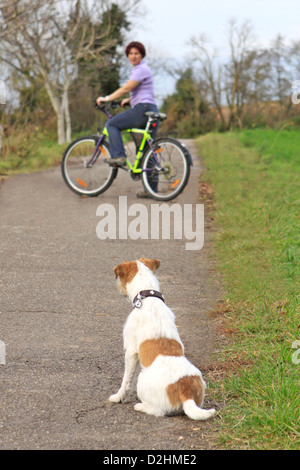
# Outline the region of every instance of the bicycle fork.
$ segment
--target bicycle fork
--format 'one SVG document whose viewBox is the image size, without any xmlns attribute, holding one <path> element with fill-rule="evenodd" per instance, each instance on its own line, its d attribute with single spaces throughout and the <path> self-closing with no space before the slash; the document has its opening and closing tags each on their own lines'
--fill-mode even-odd
<svg viewBox="0 0 300 470">
<path fill-rule="evenodd" d="M 92 156 L 88 162 L 85 162 L 84 166 L 87 168 L 91 168 L 96 162 L 101 152 L 101 148 L 100 148 L 105 136 L 103 134 L 99 139 L 97 143 L 96 148 Z"/>
</svg>

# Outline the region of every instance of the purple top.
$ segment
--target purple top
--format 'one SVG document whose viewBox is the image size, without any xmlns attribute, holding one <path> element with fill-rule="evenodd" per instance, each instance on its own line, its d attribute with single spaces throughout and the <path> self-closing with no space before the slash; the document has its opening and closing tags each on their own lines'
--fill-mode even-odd
<svg viewBox="0 0 300 470">
<path fill-rule="evenodd" d="M 137 66 L 133 67 L 133 69 L 130 76 L 130 80 L 136 81 L 140 83 L 135 89 L 130 92 L 130 99 L 131 107 L 133 107 L 140 103 L 147 103 L 156 104 L 154 96 L 154 87 L 152 74 L 149 67 L 143 59 Z"/>
</svg>

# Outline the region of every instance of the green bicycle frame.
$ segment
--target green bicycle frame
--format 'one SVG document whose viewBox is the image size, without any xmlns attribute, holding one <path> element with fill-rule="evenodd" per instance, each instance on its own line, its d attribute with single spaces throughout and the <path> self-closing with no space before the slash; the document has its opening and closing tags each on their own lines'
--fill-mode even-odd
<svg viewBox="0 0 300 470">
<path fill-rule="evenodd" d="M 126 159 L 126 163 L 130 171 L 137 174 L 142 172 L 142 168 L 138 168 L 141 157 L 142 157 L 144 148 L 147 141 L 152 140 L 152 138 L 148 131 L 141 129 L 135 128 L 131 129 L 127 129 L 122 132 L 131 133 L 142 134 L 143 136 L 142 140 L 136 153 L 136 157 L 133 166 L 127 158 Z M 103 134 L 107 137 L 109 137 L 109 135 L 106 126 L 103 130 Z"/>
</svg>

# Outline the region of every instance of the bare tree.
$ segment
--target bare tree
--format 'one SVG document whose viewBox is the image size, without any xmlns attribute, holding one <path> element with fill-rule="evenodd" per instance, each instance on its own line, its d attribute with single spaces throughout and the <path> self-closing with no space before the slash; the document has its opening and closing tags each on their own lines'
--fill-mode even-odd
<svg viewBox="0 0 300 470">
<path fill-rule="evenodd" d="M 225 91 L 227 103 L 230 111 L 229 121 L 229 125 L 233 125 L 237 122 L 240 127 L 242 127 L 242 116 L 245 103 L 249 95 L 249 86 L 252 80 L 253 72 L 253 66 L 256 56 L 256 50 L 254 46 L 255 37 L 252 24 L 247 20 L 239 25 L 236 19 L 229 19 L 229 27 L 228 36 L 230 52 L 230 58 L 225 68 L 226 72 L 225 77 Z"/>
<path fill-rule="evenodd" d="M 226 119 L 223 111 L 222 100 L 222 75 L 223 65 L 219 62 L 218 64 L 216 52 L 210 53 L 207 46 L 208 45 L 208 41 L 204 34 L 197 37 L 195 36 L 191 38 L 190 43 L 194 52 L 192 54 L 194 61 L 199 62 L 201 66 L 201 70 L 207 83 L 211 104 L 216 108 L 223 128 L 227 128 Z"/>
<path fill-rule="evenodd" d="M 208 48 L 208 42 L 205 36 L 201 35 L 197 38 L 193 37 L 190 42 L 192 49 L 194 59 L 200 63 L 201 69 L 207 82 L 211 97 L 211 103 L 217 110 L 221 124 L 223 129 L 227 129 L 233 126 L 243 127 L 243 118 L 245 110 L 245 105 L 249 103 L 255 96 L 262 95 L 267 77 L 265 56 L 265 52 L 261 51 L 256 47 L 252 23 L 245 21 L 239 25 L 234 18 L 229 21 L 228 37 L 229 55 L 228 59 L 221 62 L 215 52 L 211 53 Z"/>
<path fill-rule="evenodd" d="M 297 46 L 297 42 L 295 42 L 290 46 L 286 44 L 284 37 L 279 33 L 272 42 L 269 51 L 269 61 L 271 66 L 270 81 L 270 87 L 273 92 L 273 100 L 278 101 L 279 107 L 278 120 L 281 121 L 287 118 L 291 110 L 292 102 L 290 98 L 293 79 L 293 68 L 295 64 L 299 72 L 299 49 Z"/>
<path fill-rule="evenodd" d="M 290 48 L 291 71 L 291 76 L 292 80 L 296 80 L 300 78 L 300 40 L 294 40 L 296 41 L 292 41 Z"/>
<path fill-rule="evenodd" d="M 0 7 L 2 15 L 2 20 L 0 24 L 0 39 L 6 36 L 9 28 L 11 34 L 15 31 L 17 31 L 21 24 L 30 22 L 30 16 L 31 12 L 36 8 L 33 4 L 29 10 L 28 8 L 28 4 L 19 2 L 17 9 L 16 7 L 17 1 L 13 2 L 12 0 L 0 0 Z"/>
<path fill-rule="evenodd" d="M 97 19 L 111 5 L 111 1 L 97 0 L 92 4 L 86 0 L 17 0 L 13 2 L 5 0 L 0 3 L 1 21 L 2 27 L 1 32 L 2 38 L 0 50 L 0 58 L 29 80 L 40 80 L 45 87 L 57 119 L 57 128 L 58 142 L 63 143 L 71 140 L 71 122 L 69 108 L 69 93 L 70 87 L 77 73 L 77 65 L 80 59 L 91 56 L 101 62 L 103 52 L 113 45 L 114 40 L 109 37 L 113 26 L 110 22 L 99 31 L 93 18 Z M 126 2 L 127 6 L 131 2 Z"/>
<path fill-rule="evenodd" d="M 289 91 L 290 91 L 292 76 L 290 69 L 291 59 L 290 49 L 285 42 L 284 37 L 279 33 L 271 43 L 270 52 L 270 62 L 272 66 L 272 78 L 274 94 L 274 98 L 278 100 L 281 105 L 283 104 Z"/>
</svg>

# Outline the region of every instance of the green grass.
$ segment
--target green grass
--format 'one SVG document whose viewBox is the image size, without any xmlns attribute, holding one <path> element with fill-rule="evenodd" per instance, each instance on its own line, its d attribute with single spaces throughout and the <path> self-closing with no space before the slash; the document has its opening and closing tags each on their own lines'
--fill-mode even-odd
<svg viewBox="0 0 300 470">
<path fill-rule="evenodd" d="M 10 175 L 20 173 L 35 171 L 47 168 L 61 163 L 62 155 L 67 145 L 68 144 L 60 145 L 50 136 L 39 133 L 32 133 L 31 135 L 21 136 L 16 135 L 4 140 L 4 148 L 0 160 L 0 175 Z"/>
<path fill-rule="evenodd" d="M 49 168 L 60 164 L 65 150 L 69 144 L 67 143 L 60 145 L 57 143 L 55 135 L 47 132 L 33 132 L 30 134 L 20 136 L 17 132 L 8 139 L 4 139 L 4 147 L 0 159 L 0 176 L 36 171 Z M 72 135 L 72 141 L 81 136 L 96 134 L 96 129 L 81 132 Z M 123 139 L 125 143 L 131 141 L 131 137 L 127 134 L 123 134 Z"/>
<path fill-rule="evenodd" d="M 300 209 L 300 132 L 284 130 L 279 131 L 256 129 L 226 134 L 210 134 L 199 139 L 198 144 L 200 155 L 206 167 L 203 179 L 211 183 L 214 190 L 214 209 L 218 231 L 215 240 L 219 266 L 226 291 L 226 318 L 230 328 L 234 328 L 236 334 L 224 350 L 222 359 L 224 363 L 232 361 L 238 366 L 234 373 L 216 386 L 216 393 L 223 397 L 226 404 L 221 413 L 221 441 L 224 446 L 235 448 L 268 449 L 300 449 L 300 364 L 293 363 L 292 356 L 295 351 L 292 347 L 293 342 L 300 339 L 299 323 L 300 237 L 299 225 Z"/>
</svg>

